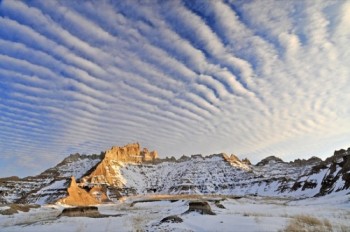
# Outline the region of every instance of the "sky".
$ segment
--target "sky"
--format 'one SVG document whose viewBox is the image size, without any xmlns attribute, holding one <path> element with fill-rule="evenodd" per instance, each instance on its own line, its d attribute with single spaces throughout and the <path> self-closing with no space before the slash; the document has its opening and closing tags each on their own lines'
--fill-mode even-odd
<svg viewBox="0 0 350 232">
<path fill-rule="evenodd" d="M 142 147 L 158 151 L 160 157 L 199 154 L 206 155 L 223 152 L 243 158 L 248 157 L 254 164 L 266 156 L 275 155 L 286 161 L 317 156 L 323 159 L 332 155 L 334 150 L 350 147 L 350 1 L 298 1 L 174 0 L 83 1 L 79 0 L 31 0 L 23 1 L 1 0 L 0 8 L 0 176 L 16 175 L 21 176 L 33 175 L 55 165 L 71 153 L 97 154 L 115 145 L 119 146 L 138 141 Z"/>
</svg>

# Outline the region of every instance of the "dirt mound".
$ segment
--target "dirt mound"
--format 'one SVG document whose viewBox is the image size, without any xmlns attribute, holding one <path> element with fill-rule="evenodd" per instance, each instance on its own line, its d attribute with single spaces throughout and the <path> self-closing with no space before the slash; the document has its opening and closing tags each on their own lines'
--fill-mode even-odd
<svg viewBox="0 0 350 232">
<path fill-rule="evenodd" d="M 122 216 L 121 214 L 113 215 L 108 215 L 100 214 L 98 210 L 98 207 L 94 206 L 78 206 L 80 207 L 69 208 L 65 208 L 62 212 L 58 217 L 66 216 L 67 217 L 83 217 L 98 218 L 111 217 L 115 217 Z"/>
<path fill-rule="evenodd" d="M 189 203 L 189 208 L 186 212 L 186 213 L 193 212 L 197 212 L 203 215 L 205 214 L 208 215 L 215 215 L 214 211 L 213 213 L 210 206 L 207 201 L 192 201 L 190 202 Z"/>
<path fill-rule="evenodd" d="M 92 217 L 94 218 L 99 217 L 101 216 L 96 206 L 79 206 L 81 207 L 67 208 L 63 209 L 62 213 L 57 217 L 59 217 L 63 216 L 72 217 Z"/>
</svg>

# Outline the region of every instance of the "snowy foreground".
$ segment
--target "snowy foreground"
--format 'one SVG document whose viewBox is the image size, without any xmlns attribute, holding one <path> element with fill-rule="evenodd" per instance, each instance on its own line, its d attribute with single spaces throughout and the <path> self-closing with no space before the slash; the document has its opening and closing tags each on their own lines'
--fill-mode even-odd
<svg viewBox="0 0 350 232">
<path fill-rule="evenodd" d="M 116 203 L 100 205 L 98 206 L 100 214 L 120 216 L 100 218 L 74 217 L 57 217 L 65 206 L 59 205 L 47 205 L 40 208 L 32 209 L 28 213 L 21 212 L 11 215 L 0 215 L 0 231 L 31 231 L 35 232 L 44 231 L 122 231 L 343 231 L 350 231 L 350 195 L 330 195 L 325 197 L 300 200 L 282 199 L 266 197 L 245 197 L 238 199 L 220 196 L 143 196 L 126 198 Z M 189 209 L 189 202 L 193 200 L 207 201 L 216 215 L 203 215 L 197 212 L 184 213 Z M 162 219 L 171 215 L 177 215 L 184 221 L 179 223 L 171 222 L 160 223 Z M 0 210 L 4 210 L 7 206 L 2 206 Z M 220 209 L 219 204 L 225 207 Z"/>
</svg>

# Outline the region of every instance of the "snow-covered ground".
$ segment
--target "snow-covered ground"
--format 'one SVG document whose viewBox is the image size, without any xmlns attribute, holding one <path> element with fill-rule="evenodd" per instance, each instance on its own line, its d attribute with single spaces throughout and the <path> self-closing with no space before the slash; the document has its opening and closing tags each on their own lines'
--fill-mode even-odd
<svg viewBox="0 0 350 232">
<path fill-rule="evenodd" d="M 240 166 L 236 164 L 232 165 L 225 161 L 223 157 L 218 155 L 218 156 L 207 157 L 195 156 L 188 160 L 180 162 L 165 162 L 155 165 L 149 164 L 135 165 L 118 163 L 115 169 L 125 187 L 135 189 L 138 194 L 142 194 L 146 193 L 148 189 L 154 189 L 157 193 L 188 194 L 188 193 L 217 194 L 241 195 L 256 194 L 262 196 L 309 197 L 313 196 L 320 191 L 321 183 L 325 173 L 316 173 L 314 178 L 319 178 L 319 187 L 311 191 L 307 188 L 296 192 L 292 187 L 300 176 L 306 175 L 311 169 L 313 165 L 297 166 L 287 163 L 280 163 L 270 162 L 263 166 L 255 166 L 247 167 L 244 163 Z"/>
<path fill-rule="evenodd" d="M 32 209 L 27 213 L 22 212 L 12 215 L 0 215 L 0 231 L 31 231 L 35 232 L 46 231 L 138 231 L 283 231 L 289 226 L 295 226 L 301 223 L 301 227 L 296 227 L 297 231 L 305 227 L 313 231 L 350 231 L 350 196 L 339 193 L 317 198 L 312 198 L 301 200 L 283 199 L 268 197 L 246 197 L 239 199 L 234 199 L 226 196 L 164 196 L 162 201 L 140 202 L 149 199 L 160 199 L 162 196 L 137 196 L 123 199 L 114 204 L 98 205 L 100 213 L 110 215 L 121 214 L 121 216 L 101 218 L 71 217 L 57 217 L 65 206 L 59 205 L 47 205 L 36 209 Z M 202 215 L 196 212 L 185 213 L 188 209 L 189 201 L 194 199 L 199 200 L 203 198 L 210 203 L 212 211 L 217 215 Z M 177 215 L 184 221 L 180 223 L 160 222 L 164 218 L 171 215 Z M 225 209 L 218 207 L 214 200 L 219 200 Z M 0 206 L 0 211 L 7 208 Z"/>
</svg>

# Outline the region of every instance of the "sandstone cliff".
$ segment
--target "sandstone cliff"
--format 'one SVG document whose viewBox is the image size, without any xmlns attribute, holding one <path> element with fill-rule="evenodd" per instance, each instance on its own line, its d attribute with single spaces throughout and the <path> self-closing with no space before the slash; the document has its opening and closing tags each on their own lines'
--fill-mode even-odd
<svg viewBox="0 0 350 232">
<path fill-rule="evenodd" d="M 139 143 L 133 143 L 125 145 L 124 147 L 114 146 L 109 150 L 107 150 L 105 155 L 105 159 L 110 159 L 127 163 L 141 163 L 147 161 L 153 161 L 158 158 L 158 155 L 156 151 L 149 152 L 147 148 L 144 148 L 141 152 L 141 149 Z"/>
<path fill-rule="evenodd" d="M 159 157 L 156 151 L 149 152 L 145 147 L 142 151 L 138 143 L 134 143 L 132 144 L 128 144 L 122 147 L 115 146 L 110 149 L 106 151 L 105 156 L 101 162 L 91 174 L 83 178 L 82 179 L 82 184 L 97 185 L 106 185 L 118 187 L 123 187 L 123 182 L 120 177 L 119 167 L 127 163 L 132 163 L 136 164 L 144 162 L 152 162 Z"/>
<path fill-rule="evenodd" d="M 77 206 L 82 206 L 99 204 L 100 203 L 97 199 L 93 197 L 86 191 L 78 186 L 76 182 L 74 177 L 71 177 L 71 182 L 69 188 L 67 189 L 68 193 L 68 196 L 64 198 L 59 200 L 58 202 L 65 204 Z"/>
</svg>

